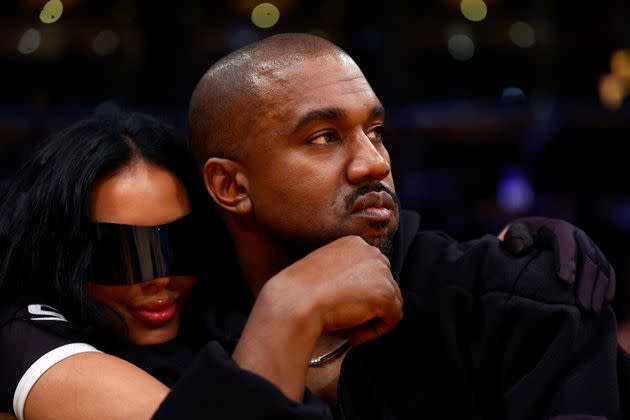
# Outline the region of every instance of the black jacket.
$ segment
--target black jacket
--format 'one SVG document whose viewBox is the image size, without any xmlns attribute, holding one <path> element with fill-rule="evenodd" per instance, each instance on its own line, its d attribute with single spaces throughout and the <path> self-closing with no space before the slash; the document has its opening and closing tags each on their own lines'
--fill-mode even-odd
<svg viewBox="0 0 630 420">
<path fill-rule="evenodd" d="M 404 300 L 403 321 L 387 336 L 350 350 L 343 362 L 338 391 L 339 401 L 338 417 L 345 419 L 544 419 L 560 416 L 590 415 L 613 419 L 621 418 L 622 400 L 630 398 L 628 358 L 616 345 L 616 320 L 609 305 L 598 315 L 583 312 L 577 307 L 573 288 L 558 280 L 554 272 L 551 252 L 542 250 L 517 258 L 504 251 L 496 238 L 488 236 L 462 245 L 441 232 L 418 232 L 419 216 L 404 211 L 396 240 L 392 269 L 400 285 Z"/>
<path fill-rule="evenodd" d="M 608 305 L 599 315 L 583 312 L 577 307 L 573 288 L 558 280 L 554 272 L 551 252 L 540 250 L 516 258 L 502 249 L 498 240 L 490 236 L 464 243 L 457 242 L 443 233 L 419 231 L 419 215 L 403 211 L 394 243 L 392 270 L 400 285 L 404 300 L 403 321 L 386 336 L 350 350 L 343 361 L 338 389 L 339 405 L 335 414 L 339 419 L 507 419 L 588 418 L 571 416 L 599 416 L 610 420 L 622 418 L 622 395 L 629 396 L 630 365 L 627 355 L 617 348 L 614 314 Z M 329 416 L 310 395 L 305 406 L 289 404 L 271 384 L 252 375 L 252 391 L 245 395 L 241 381 L 233 386 L 232 376 L 243 379 L 242 373 L 228 360 L 219 364 L 221 351 L 212 344 L 206 347 L 194 367 L 189 368 L 157 413 L 156 418 L 192 418 L 204 416 L 242 418 L 325 418 Z M 240 276 L 238 266 L 234 265 L 213 272 L 210 291 L 194 294 L 202 325 L 198 329 L 218 339 L 229 352 L 237 341 L 252 303 L 251 296 Z M 221 394 L 227 404 L 217 404 L 215 393 Z M 262 400 L 256 393 L 265 390 Z M 241 411 L 231 413 L 235 406 Z"/>
</svg>

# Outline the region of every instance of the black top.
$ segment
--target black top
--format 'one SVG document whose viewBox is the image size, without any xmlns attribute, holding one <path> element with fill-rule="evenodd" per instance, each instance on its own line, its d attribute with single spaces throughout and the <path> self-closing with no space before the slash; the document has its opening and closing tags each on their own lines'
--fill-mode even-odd
<svg viewBox="0 0 630 420">
<path fill-rule="evenodd" d="M 50 367 L 61 360 L 71 355 L 86 351 L 96 351 L 95 348 L 85 343 L 80 334 L 66 319 L 62 314 L 50 306 L 22 301 L 0 308 L 0 412 L 14 413 L 18 418 L 22 418 L 24 403 L 31 388 L 38 378 Z"/>
<path fill-rule="evenodd" d="M 165 419 L 196 418 L 231 419 L 332 419 L 332 414 L 326 404 L 306 392 L 303 403 L 297 403 L 290 400 L 275 386 L 263 378 L 239 368 L 230 357 L 230 353 L 218 341 L 207 341 L 208 335 L 197 328 L 191 323 L 182 328 L 176 339 L 167 343 L 146 346 L 124 345 L 113 349 L 111 353 L 137 365 L 170 387 L 171 391 L 156 413 L 155 418 Z M 50 306 L 30 303 L 25 298 L 22 302 L 0 308 L 0 412 L 14 413 L 18 418 L 23 418 L 23 407 L 30 388 L 45 370 L 64 358 L 83 351 L 98 351 L 93 347 L 86 344 L 81 335 L 63 315 Z"/>
<path fill-rule="evenodd" d="M 567 418 L 622 418 L 628 396 L 628 357 L 617 346 L 615 317 L 610 305 L 604 307 L 599 315 L 581 310 L 577 305 L 575 289 L 556 278 L 552 251 L 538 249 L 522 257 L 514 257 L 503 250 L 497 238 L 489 236 L 465 243 L 458 243 L 443 233 L 417 231 L 418 216 L 408 213 L 403 215 L 393 260 L 393 271 L 400 284 L 404 302 L 402 322 L 388 335 L 351 350 L 343 362 L 339 387 L 340 417 L 346 419 L 526 419 Z"/>
<path fill-rule="evenodd" d="M 444 233 L 419 230 L 419 215 L 403 210 L 399 229 L 394 240 L 392 271 L 400 285 L 404 301 L 402 322 L 385 336 L 350 350 L 342 363 L 336 417 L 343 420 L 354 419 L 547 419 L 557 416 L 593 416 L 610 420 L 622 418 L 629 394 L 630 364 L 628 356 L 617 347 L 615 318 L 610 305 L 604 306 L 600 314 L 583 311 L 577 304 L 574 287 L 556 278 L 552 251 L 536 249 L 526 255 L 514 257 L 503 249 L 495 236 L 488 236 L 466 243 L 457 242 Z M 206 330 L 225 340 L 237 340 L 251 305 L 251 298 L 238 269 L 226 269 L 220 277 L 221 289 L 208 294 L 199 294 L 206 302 L 202 316 Z"/>
</svg>

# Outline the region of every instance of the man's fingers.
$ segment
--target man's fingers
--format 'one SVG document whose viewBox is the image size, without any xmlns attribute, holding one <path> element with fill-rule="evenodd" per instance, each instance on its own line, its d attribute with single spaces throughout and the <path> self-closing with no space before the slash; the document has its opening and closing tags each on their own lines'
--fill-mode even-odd
<svg viewBox="0 0 630 420">
<path fill-rule="evenodd" d="M 348 342 L 354 346 L 356 346 L 375 339 L 382 336 L 391 330 L 397 323 L 389 323 L 377 318 L 366 323 L 352 330 L 347 336 Z"/>
<path fill-rule="evenodd" d="M 367 323 L 354 329 L 348 334 L 347 339 L 352 346 L 356 346 L 372 340 L 380 336 L 376 327 L 377 323 L 376 321 L 371 321 Z"/>
<path fill-rule="evenodd" d="M 402 320 L 402 299 L 398 286 L 394 283 L 393 287 L 395 288 L 396 294 L 393 298 L 380 305 L 381 313 L 371 320 L 362 324 L 351 330 L 347 338 L 352 345 L 358 345 L 379 337 L 385 334 L 395 327 Z"/>
</svg>

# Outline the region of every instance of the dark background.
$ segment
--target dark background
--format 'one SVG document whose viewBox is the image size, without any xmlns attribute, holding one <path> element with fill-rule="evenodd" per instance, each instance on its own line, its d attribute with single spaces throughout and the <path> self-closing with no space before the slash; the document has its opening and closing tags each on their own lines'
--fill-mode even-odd
<svg viewBox="0 0 630 420">
<path fill-rule="evenodd" d="M 615 264 L 619 279 L 617 306 L 620 317 L 627 318 L 624 308 L 630 308 L 630 192 L 626 144 L 630 139 L 630 41 L 630 5 L 629 1 L 486 0 L 487 16 L 479 22 L 465 19 L 458 0 L 323 1 L 273 0 L 281 16 L 275 25 L 265 30 L 254 25 L 250 14 L 259 1 L 65 0 L 62 16 L 54 23 L 44 24 L 39 17 L 46 0 L 2 0 L 0 7 L 0 182 L 5 182 L 33 146 L 51 133 L 90 113 L 101 102 L 114 99 L 140 110 L 154 113 L 185 130 L 188 98 L 199 77 L 217 59 L 245 43 L 282 31 L 314 32 L 332 40 L 353 55 L 387 109 L 386 141 L 391 154 L 397 186 L 403 205 L 421 211 L 426 229 L 441 229 L 462 240 L 499 231 L 504 224 L 522 215 L 544 215 L 563 218 L 585 229 Z M 521 36 L 511 34 L 511 27 L 521 21 Z"/>
</svg>

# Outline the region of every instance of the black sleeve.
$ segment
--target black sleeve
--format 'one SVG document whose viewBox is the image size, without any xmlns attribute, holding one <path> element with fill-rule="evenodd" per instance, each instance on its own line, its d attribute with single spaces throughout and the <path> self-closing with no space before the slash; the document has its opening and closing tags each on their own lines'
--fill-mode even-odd
<svg viewBox="0 0 630 420">
<path fill-rule="evenodd" d="M 0 307 L 0 412 L 14 413 L 18 418 L 22 418 L 22 412 L 25 400 L 32 386 L 41 375 L 49 368 L 56 363 L 71 355 L 87 351 L 98 351 L 93 347 L 85 343 L 78 332 L 68 323 L 63 315 L 50 306 L 39 304 L 16 304 Z"/>
<path fill-rule="evenodd" d="M 555 276 L 552 252 L 540 250 L 518 258 L 506 253 L 493 236 L 466 243 L 457 243 L 445 234 L 421 233 L 409 251 L 400 277 L 404 303 L 402 322 L 389 335 L 351 350 L 342 367 L 339 398 L 346 417 L 367 419 L 388 418 L 410 419 L 424 417 L 438 419 L 462 418 L 527 420 L 566 415 L 596 416 L 610 420 L 621 418 L 621 398 L 626 398 L 630 390 L 622 388 L 617 350 L 615 317 L 609 305 L 599 315 L 580 311 L 571 286 L 559 281 Z"/>
<path fill-rule="evenodd" d="M 327 405 L 308 393 L 303 403 L 297 403 L 290 400 L 276 387 L 256 374 L 240 369 L 220 345 L 216 342 L 209 342 L 200 352 L 193 362 L 172 388 L 166 399 L 162 403 L 152 418 L 159 420 L 164 419 L 245 419 L 249 420 L 260 419 L 331 419 L 332 415 Z"/>
<path fill-rule="evenodd" d="M 538 249 L 518 258 L 504 251 L 495 237 L 488 236 L 481 239 L 461 244 L 454 241 L 444 243 L 443 254 L 431 263 L 432 280 L 427 293 L 442 303 L 442 307 L 434 307 L 434 320 L 440 326 L 439 335 L 451 350 L 451 355 L 467 371 L 465 378 L 475 390 L 471 395 L 480 413 L 485 417 L 512 419 L 539 419 L 562 415 L 588 415 L 614 419 L 620 415 L 620 394 L 616 363 L 617 349 L 615 316 L 609 304 L 599 315 L 580 310 L 573 287 L 558 279 L 555 272 L 552 251 Z M 416 292 L 410 294 L 410 300 L 425 300 Z M 412 279 L 422 274 L 417 270 Z M 427 301 L 417 303 L 427 306 Z M 424 239 L 428 244 L 435 241 Z"/>
</svg>

